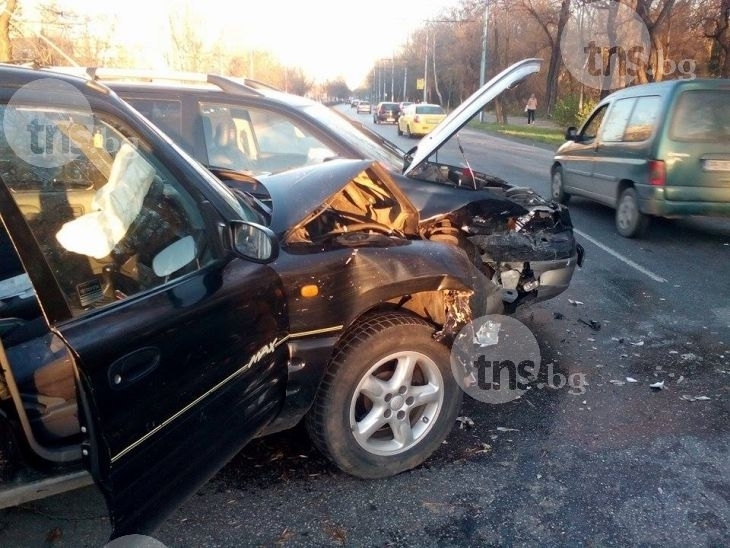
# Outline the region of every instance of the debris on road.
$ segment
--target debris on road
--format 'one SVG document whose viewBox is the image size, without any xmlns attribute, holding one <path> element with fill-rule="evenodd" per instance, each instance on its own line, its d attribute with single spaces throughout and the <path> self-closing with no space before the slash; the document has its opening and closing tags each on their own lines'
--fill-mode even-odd
<svg viewBox="0 0 730 548">
<path fill-rule="evenodd" d="M 691 402 L 698 401 L 708 401 L 712 399 L 706 396 L 699 396 L 681 395 L 680 399 Z"/>
<path fill-rule="evenodd" d="M 583 305 L 584 303 L 580 301 L 569 299 L 568 300 L 568 301 L 571 305 L 576 306 Z"/>
<path fill-rule="evenodd" d="M 502 426 L 496 428 L 496 430 L 500 432 L 516 432 L 520 430 L 518 429 L 511 428 L 505 427 L 500 427 Z"/>
<path fill-rule="evenodd" d="M 626 377 L 626 382 L 631 383 L 637 383 L 640 382 L 636 379 L 632 377 Z"/>
<path fill-rule="evenodd" d="M 580 319 L 577 321 L 586 325 L 592 329 L 592 330 L 597 331 L 601 329 L 601 323 L 597 321 L 593 320 L 586 321 L 582 319 Z"/>
<path fill-rule="evenodd" d="M 624 381 L 612 379 L 608 382 L 617 386 L 622 386 L 626 384 Z"/>
<path fill-rule="evenodd" d="M 464 430 L 462 429 L 470 428 L 474 427 L 474 422 L 470 417 L 466 416 L 459 416 L 456 420 L 459 424 L 459 429 Z"/>
<path fill-rule="evenodd" d="M 664 381 L 659 381 L 648 386 L 652 389 L 655 390 L 657 391 L 662 390 L 666 387 L 665 386 Z"/>
</svg>

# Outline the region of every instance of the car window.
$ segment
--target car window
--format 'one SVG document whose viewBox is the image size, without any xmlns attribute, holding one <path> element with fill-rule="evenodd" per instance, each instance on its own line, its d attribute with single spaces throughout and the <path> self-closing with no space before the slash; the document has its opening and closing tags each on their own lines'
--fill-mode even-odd
<svg viewBox="0 0 730 548">
<path fill-rule="evenodd" d="M 21 115 L 22 108 L 1 106 L 0 111 L 7 138 L 0 141 L 3 180 L 10 189 L 73 313 L 80 314 L 89 309 L 105 306 L 199 268 L 212 260 L 206 229 L 195 200 L 157 159 L 142 139 L 121 122 L 97 113 L 81 112 L 70 107 L 34 107 Z M 17 137 L 23 137 L 24 125 L 33 125 L 38 124 L 25 140 L 31 145 L 20 151 Z"/>
<path fill-rule="evenodd" d="M 182 109 L 180 100 L 146 99 L 130 98 L 125 100 L 159 128 L 163 130 L 172 140 L 181 143 L 183 142 L 183 137 L 181 129 Z"/>
<path fill-rule="evenodd" d="M 209 166 L 248 172 L 253 174 L 276 173 L 298 167 L 319 163 L 337 155 L 331 149 L 304 127 L 282 114 L 258 108 L 246 108 L 223 104 L 207 102 L 200 105 Z"/>
<path fill-rule="evenodd" d="M 603 141 L 611 142 L 622 141 L 627 124 L 636 100 L 635 98 L 629 98 L 615 101 L 612 106 L 603 126 L 601 135 Z"/>
<path fill-rule="evenodd" d="M 415 112 L 419 114 L 444 114 L 443 108 L 439 106 L 429 105 L 425 105 L 421 106 L 416 106 Z"/>
<path fill-rule="evenodd" d="M 319 120 L 336 132 L 342 134 L 343 140 L 355 147 L 361 158 L 369 158 L 377 161 L 398 172 L 403 169 L 403 154 L 382 145 L 376 138 L 382 139 L 382 137 L 369 135 L 360 129 L 360 124 L 330 108 L 320 104 L 313 104 L 304 108 L 304 113 Z"/>
<path fill-rule="evenodd" d="M 670 138 L 679 141 L 730 141 L 730 90 L 689 90 L 681 93 L 675 107 L 670 125 Z"/>
<path fill-rule="evenodd" d="M 597 134 L 607 110 L 608 105 L 604 105 L 595 112 L 583 126 L 579 135 L 579 140 L 582 142 L 590 142 L 594 140 Z"/>
<path fill-rule="evenodd" d="M 646 140 L 651 136 L 658 121 L 661 105 L 661 98 L 657 96 L 638 97 L 622 139 L 627 142 L 638 142 Z"/>
</svg>

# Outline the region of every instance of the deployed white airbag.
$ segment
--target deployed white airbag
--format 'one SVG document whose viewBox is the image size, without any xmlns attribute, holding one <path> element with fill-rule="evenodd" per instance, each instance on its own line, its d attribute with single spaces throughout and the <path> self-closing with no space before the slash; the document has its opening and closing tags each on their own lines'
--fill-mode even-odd
<svg viewBox="0 0 730 548">
<path fill-rule="evenodd" d="M 155 175 L 155 168 L 146 160 L 129 143 L 124 143 L 118 152 L 112 165 L 108 183 L 97 191 L 92 201 L 92 211 L 64 224 L 55 236 L 65 249 L 99 259 L 108 255 L 114 247 L 125 235 L 134 220 L 140 213 L 144 197 L 148 191 Z"/>
</svg>

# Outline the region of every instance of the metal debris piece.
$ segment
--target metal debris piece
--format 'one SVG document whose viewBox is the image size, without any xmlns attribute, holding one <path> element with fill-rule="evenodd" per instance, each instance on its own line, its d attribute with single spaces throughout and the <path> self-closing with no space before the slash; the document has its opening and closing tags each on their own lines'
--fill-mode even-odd
<svg viewBox="0 0 730 548">
<path fill-rule="evenodd" d="M 582 319 L 580 319 L 577 321 L 586 325 L 592 329 L 592 330 L 597 331 L 601 329 L 601 323 L 597 321 L 593 320 L 586 321 Z"/>
<path fill-rule="evenodd" d="M 712 399 L 706 396 L 692 396 L 684 394 L 679 398 L 683 400 L 691 402 L 698 401 L 708 401 Z"/>
<path fill-rule="evenodd" d="M 637 342 L 631 342 L 630 344 L 634 346 L 643 346 L 645 341 L 641 340 Z"/>
<path fill-rule="evenodd" d="M 626 382 L 631 383 L 638 383 L 639 381 L 632 377 L 626 377 Z"/>
<path fill-rule="evenodd" d="M 569 299 L 568 298 L 568 302 L 572 305 L 574 306 L 583 305 L 584 303 L 580 301 Z"/>
<path fill-rule="evenodd" d="M 496 430 L 500 432 L 516 432 L 520 430 L 512 428 L 506 427 L 497 427 Z"/>
<path fill-rule="evenodd" d="M 659 381 L 649 385 L 650 388 L 656 390 L 663 390 L 665 387 L 665 385 L 664 381 Z"/>
<path fill-rule="evenodd" d="M 624 381 L 611 379 L 609 382 L 617 386 L 621 386 L 625 385 L 625 383 Z"/>
<path fill-rule="evenodd" d="M 459 429 L 464 430 L 462 429 L 471 428 L 474 426 L 474 422 L 470 417 L 464 416 L 459 416 L 456 420 L 459 424 Z"/>
</svg>

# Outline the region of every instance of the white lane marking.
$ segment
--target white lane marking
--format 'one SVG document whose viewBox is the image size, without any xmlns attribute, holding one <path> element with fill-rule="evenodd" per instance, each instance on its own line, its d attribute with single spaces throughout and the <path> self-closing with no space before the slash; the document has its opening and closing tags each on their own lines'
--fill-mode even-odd
<svg viewBox="0 0 730 548">
<path fill-rule="evenodd" d="M 667 283 L 666 279 L 657 275 L 628 258 L 584 233 L 574 228 L 573 231 L 604 251 L 638 271 L 644 274 L 654 280 L 660 283 Z"/>
</svg>

